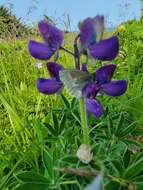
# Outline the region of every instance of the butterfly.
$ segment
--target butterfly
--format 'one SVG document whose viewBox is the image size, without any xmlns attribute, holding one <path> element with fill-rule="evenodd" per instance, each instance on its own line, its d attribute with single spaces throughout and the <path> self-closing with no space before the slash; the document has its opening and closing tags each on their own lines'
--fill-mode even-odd
<svg viewBox="0 0 143 190">
<path fill-rule="evenodd" d="M 82 95 L 82 90 L 84 86 L 92 80 L 92 78 L 88 72 L 84 71 L 82 71 L 74 69 L 64 69 L 66 70 L 61 70 L 60 73 L 60 79 L 67 88 L 68 88 L 72 95 L 78 98 L 80 98 Z"/>
</svg>

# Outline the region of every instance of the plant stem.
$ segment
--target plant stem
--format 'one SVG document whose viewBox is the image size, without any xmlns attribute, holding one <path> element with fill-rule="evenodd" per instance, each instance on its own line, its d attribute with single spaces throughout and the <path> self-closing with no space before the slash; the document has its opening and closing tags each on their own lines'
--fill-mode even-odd
<svg viewBox="0 0 143 190">
<path fill-rule="evenodd" d="M 83 134 L 83 144 L 90 144 L 89 135 L 89 133 L 87 123 L 87 116 L 86 111 L 85 100 L 82 96 L 80 99 L 80 108 L 81 122 Z"/>
<path fill-rule="evenodd" d="M 76 55 L 72 52 L 61 46 L 60 49 L 61 50 L 62 50 L 66 52 L 73 56 L 74 56 Z"/>
<path fill-rule="evenodd" d="M 79 38 L 79 34 L 78 34 L 75 39 L 74 42 L 74 51 L 75 57 L 74 55 L 75 63 L 75 68 L 78 70 L 80 70 L 80 58 L 79 51 L 77 43 Z"/>
<path fill-rule="evenodd" d="M 80 100 L 80 109 L 81 125 L 83 133 L 83 144 L 90 144 L 89 135 L 89 133 L 87 123 L 87 119 L 86 108 L 85 101 L 84 97 L 81 97 Z M 80 56 L 78 46 L 78 40 L 80 36 L 79 34 L 78 34 L 75 39 L 74 42 L 74 53 L 75 57 L 74 55 L 75 61 L 75 68 L 78 70 L 80 70 Z"/>
</svg>

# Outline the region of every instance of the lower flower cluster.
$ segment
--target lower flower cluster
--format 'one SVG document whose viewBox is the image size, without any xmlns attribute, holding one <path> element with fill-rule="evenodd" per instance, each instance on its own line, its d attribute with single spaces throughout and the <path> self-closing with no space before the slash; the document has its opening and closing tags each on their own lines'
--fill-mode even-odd
<svg viewBox="0 0 143 190">
<path fill-rule="evenodd" d="M 103 66 L 96 70 L 96 72 L 90 77 L 88 81 L 82 83 L 84 84 L 82 90 L 81 89 L 82 96 L 86 98 L 86 106 L 88 111 L 92 113 L 94 117 L 100 117 L 104 112 L 103 106 L 102 105 L 98 99 L 96 98 L 98 94 L 105 94 L 109 96 L 119 96 L 123 94 L 127 89 L 127 81 L 125 80 L 112 80 L 113 75 L 116 68 L 116 64 L 110 64 Z M 57 63 L 53 62 L 48 62 L 47 64 L 47 68 L 51 77 L 52 78 L 39 78 L 37 81 L 37 87 L 39 91 L 45 94 L 53 94 L 62 90 L 64 86 L 64 85 L 60 78 L 60 73 L 63 69 L 64 70 L 63 66 Z M 86 75 L 90 76 L 90 74 L 87 69 L 86 64 L 82 64 L 81 75 L 84 71 Z M 81 77 L 79 82 L 81 83 Z"/>
</svg>

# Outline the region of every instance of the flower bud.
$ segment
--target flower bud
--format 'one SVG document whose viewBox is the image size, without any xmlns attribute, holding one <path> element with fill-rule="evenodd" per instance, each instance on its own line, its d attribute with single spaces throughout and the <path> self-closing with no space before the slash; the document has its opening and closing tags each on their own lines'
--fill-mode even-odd
<svg viewBox="0 0 143 190">
<path fill-rule="evenodd" d="M 93 153 L 91 151 L 91 146 L 87 144 L 82 144 L 79 148 L 76 154 L 79 159 L 84 163 L 87 164 L 91 161 L 93 157 Z"/>
</svg>

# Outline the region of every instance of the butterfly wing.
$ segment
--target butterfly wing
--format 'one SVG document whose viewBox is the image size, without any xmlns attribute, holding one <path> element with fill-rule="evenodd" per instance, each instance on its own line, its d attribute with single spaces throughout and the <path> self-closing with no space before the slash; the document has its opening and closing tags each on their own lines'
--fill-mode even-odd
<svg viewBox="0 0 143 190">
<path fill-rule="evenodd" d="M 64 85 L 68 88 L 72 95 L 73 95 L 78 98 L 80 98 L 82 95 L 82 90 L 85 84 L 87 84 L 91 79 L 90 75 L 87 72 L 74 69 L 64 69 L 66 70 L 61 70 L 60 73 L 60 78 Z"/>
</svg>

